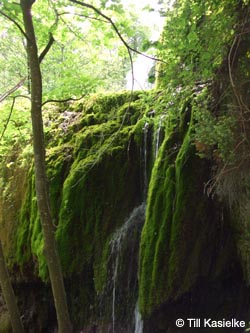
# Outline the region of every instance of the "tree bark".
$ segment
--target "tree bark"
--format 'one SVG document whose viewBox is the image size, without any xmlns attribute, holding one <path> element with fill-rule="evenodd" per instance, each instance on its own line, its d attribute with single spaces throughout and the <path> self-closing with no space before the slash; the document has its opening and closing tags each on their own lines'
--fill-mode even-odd
<svg viewBox="0 0 250 333">
<path fill-rule="evenodd" d="M 44 238 L 44 253 L 48 267 L 53 294 L 57 317 L 58 329 L 58 333 L 71 333 L 72 329 L 67 305 L 66 296 L 61 266 L 55 239 L 55 229 L 53 225 L 49 196 L 49 187 L 46 174 L 45 151 L 44 135 L 42 113 L 42 78 L 37 47 L 36 38 L 33 23 L 31 9 L 35 0 L 21 0 L 21 5 L 25 30 L 27 37 L 27 54 L 30 71 L 31 85 L 31 111 L 33 138 L 33 144 L 35 168 L 35 181 L 37 201 Z"/>
<path fill-rule="evenodd" d="M 15 296 L 10 280 L 6 266 L 1 242 L 0 243 L 0 282 L 5 302 L 6 302 L 7 307 L 10 317 L 10 319 L 12 327 L 14 333 L 25 333 L 24 330 L 17 305 L 16 299 Z"/>
</svg>

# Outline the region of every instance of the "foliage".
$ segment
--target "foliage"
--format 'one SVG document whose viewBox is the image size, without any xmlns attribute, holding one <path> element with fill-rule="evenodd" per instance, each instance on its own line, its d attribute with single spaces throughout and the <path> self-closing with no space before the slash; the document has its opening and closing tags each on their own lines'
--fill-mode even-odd
<svg viewBox="0 0 250 333">
<path fill-rule="evenodd" d="M 162 42 L 160 48 L 160 54 L 166 63 L 160 67 L 159 79 L 162 86 L 170 85 L 174 87 L 183 86 L 193 87 L 198 82 L 206 82 L 214 77 L 219 67 L 223 61 L 232 42 L 234 37 L 236 20 L 237 20 L 237 9 L 238 1 L 214 1 L 210 0 L 201 2 L 197 0 L 187 1 L 176 1 L 173 8 L 167 12 L 166 23 L 162 37 Z"/>
<path fill-rule="evenodd" d="M 249 6 L 248 2 L 228 1 L 193 1 L 176 1 L 173 8 L 168 11 L 166 19 L 166 25 L 163 32 L 159 53 L 165 62 L 158 67 L 158 85 L 168 90 L 172 94 L 174 103 L 178 94 L 183 98 L 188 95 L 194 97 L 195 103 L 193 107 L 195 126 L 195 131 L 192 135 L 198 156 L 213 159 L 219 166 L 217 174 L 212 182 L 217 184 L 225 170 L 247 164 L 245 156 L 249 139 L 249 129 L 247 116 L 249 100 L 247 96 L 249 77 L 249 33 Z"/>
<path fill-rule="evenodd" d="M 21 35 L 16 33 L 16 29 L 7 21 L 3 19 L 0 14 L 0 33 L 1 37 L 0 44 L 1 49 L 0 58 L 0 71 L 1 75 L 0 90 L 1 95 L 6 91 L 13 87 L 19 80 L 27 75 L 27 63 L 26 59 L 25 50 L 23 46 L 23 39 Z M 8 59 L 8 61 L 5 60 Z"/>
<path fill-rule="evenodd" d="M 33 7 L 33 15 L 40 55 L 48 43 L 51 34 L 53 34 L 54 42 L 49 52 L 41 63 L 43 78 L 43 101 L 50 99 L 62 99 L 85 95 L 95 91 L 119 90 L 125 87 L 125 77 L 130 65 L 127 51 L 110 25 L 89 9 L 70 5 L 68 1 L 47 2 L 37 1 Z M 23 158 L 19 157 L 24 162 L 30 154 L 31 129 L 29 124 L 28 99 L 20 99 L 24 95 L 29 98 L 30 89 L 25 48 L 25 38 L 23 34 L 22 19 L 19 4 L 13 1 L 2 1 L 0 5 L 0 33 L 2 37 L 0 43 L 1 50 L 0 61 L 1 80 L 0 85 L 0 93 L 4 93 L 14 86 L 20 79 L 27 77 L 25 83 L 1 104 L 0 123 L 0 133 L 1 137 L 0 154 L 1 158 L 5 158 L 13 146 L 22 153 Z M 131 11 L 126 12 L 119 1 L 94 1 L 93 4 L 102 9 L 105 14 L 112 15 L 120 32 L 134 48 L 139 50 L 146 38 L 149 32 L 145 32 L 138 19 L 136 14 Z M 45 123 L 50 123 L 53 117 L 52 112 L 47 113 L 45 104 L 44 109 Z M 16 98 L 11 114 L 12 97 L 21 96 Z M 46 128 L 47 136 L 51 130 Z M 15 24 L 10 20 L 17 20 Z M 55 126 L 53 131 L 57 132 Z"/>
<path fill-rule="evenodd" d="M 44 105 L 44 119 L 47 126 L 46 131 L 48 177 L 51 185 L 51 198 L 54 221 L 57 228 L 57 237 L 65 275 L 69 277 L 86 272 L 93 282 L 97 293 L 102 293 L 106 281 L 109 243 L 111 235 L 124 220 L 134 203 L 142 200 L 141 180 L 140 153 L 144 143 L 142 133 L 146 123 L 149 127 L 149 172 L 153 164 L 153 169 L 149 187 L 146 223 L 143 229 L 140 254 L 140 307 L 145 316 L 149 316 L 156 307 L 171 299 L 180 297 L 193 287 L 199 277 L 210 276 L 202 255 L 207 252 L 212 262 L 218 251 L 210 241 L 216 235 L 219 221 L 214 204 L 204 193 L 204 185 L 211 181 L 211 162 L 201 158 L 205 157 L 216 164 L 221 176 L 227 165 L 240 172 L 230 173 L 223 190 L 225 194 L 232 193 L 237 197 L 244 185 L 244 195 L 239 196 L 242 205 L 236 207 L 234 219 L 240 233 L 245 235 L 239 242 L 243 262 L 247 263 L 249 255 L 248 230 L 249 205 L 248 201 L 249 161 L 242 163 L 242 156 L 248 156 L 248 150 L 238 143 L 248 139 L 248 126 L 239 120 L 248 113 L 239 96 L 248 104 L 247 94 L 250 88 L 244 83 L 249 80 L 249 49 L 241 47 L 241 61 L 232 63 L 232 73 L 228 72 L 228 61 L 234 39 L 240 26 L 237 22 L 239 16 L 239 1 L 184 1 L 177 1 L 173 9 L 169 11 L 159 52 L 165 63 L 159 67 L 158 85 L 164 90 L 144 94 L 94 95 L 89 99 L 61 104 L 59 108 L 54 105 Z M 36 14 L 41 51 L 47 43 L 47 31 L 52 31 L 56 41 L 42 65 L 46 80 L 45 91 L 46 99 L 89 92 L 97 89 L 120 85 L 127 63 L 123 61 L 124 54 L 113 39 L 115 34 L 103 28 L 104 35 L 99 32 L 104 23 L 97 20 L 82 26 L 82 16 L 77 16 L 77 24 L 72 25 L 72 7 L 65 8 L 70 12 L 63 19 L 64 25 L 55 24 L 56 12 L 53 2 L 48 2 L 52 9 L 48 21 L 43 21 L 47 11 L 41 2 Z M 18 263 L 22 268 L 32 260 L 44 280 L 48 277 L 42 252 L 43 246 L 34 190 L 33 170 L 30 170 L 29 185 L 21 210 L 16 257 Z M 124 11 L 119 2 L 100 1 L 99 5 L 107 15 L 116 10 L 117 19 L 124 17 Z M 20 129 L 25 144 L 30 140 L 25 115 L 21 116 L 22 125 Z M 158 155 L 155 154 L 156 136 L 161 121 L 163 142 Z M 16 127 L 9 127 L 5 139 L 9 147 L 19 140 L 13 136 Z M 95 46 L 96 51 L 88 53 L 82 43 L 78 49 L 79 38 Z M 123 19 L 118 25 L 122 32 L 133 33 L 128 28 L 129 20 Z M 235 92 L 230 81 L 231 73 L 242 88 Z M 140 46 L 144 37 L 139 34 L 132 41 L 134 47 Z M 222 271 L 227 265 L 223 255 L 217 271 Z M 108 65 L 106 57 L 117 56 L 119 61 Z M 124 65 L 122 72 L 113 72 L 120 60 Z M 77 9 L 77 15 L 89 15 L 88 11 Z M 42 34 L 43 22 L 48 22 L 46 33 Z M 110 67 L 112 71 L 112 83 L 108 82 Z M 4 109 L 2 116 L 5 122 L 8 113 Z M 103 53 L 99 51 L 106 46 L 110 47 Z M 247 37 L 242 37 L 241 41 L 248 42 Z M 250 270 L 246 263 L 246 269 L 248 276 Z M 85 70 L 88 62 L 91 66 Z M 57 70 L 63 66 L 63 72 Z M 70 52 L 73 46 L 75 53 Z M 2 156 L 7 154 L 3 149 Z"/>
<path fill-rule="evenodd" d="M 193 135 L 193 139 L 196 146 L 197 153 L 200 157 L 204 157 L 216 160 L 218 162 L 220 161 L 229 164 L 234 162 L 234 150 L 235 140 L 233 135 L 236 124 L 236 120 L 233 114 L 221 114 L 217 116 L 211 112 L 212 104 L 211 92 L 205 87 L 199 95 L 194 99 L 194 113 L 195 129 Z"/>
<path fill-rule="evenodd" d="M 50 51 L 42 62 L 42 69 L 44 85 L 44 100 L 51 99 L 62 99 L 75 96 L 81 96 L 90 92 L 107 90 L 116 91 L 125 87 L 125 77 L 130 65 L 129 57 L 126 50 L 109 23 L 102 19 L 90 9 L 74 6 L 66 1 L 60 1 L 56 3 L 52 1 L 45 2 L 37 1 L 33 7 L 33 15 L 40 55 L 48 43 L 51 33 L 54 37 L 54 42 Z M 1 49 L 0 68 L 3 78 L 0 85 L 0 91 L 5 91 L 16 83 L 18 79 L 27 76 L 27 61 L 24 48 L 25 44 L 25 37 L 17 31 L 17 27 L 0 14 L 0 33 L 5 37 L 1 39 Z M 117 27 L 128 43 L 139 50 L 149 34 L 140 23 L 135 13 L 125 11 L 121 3 L 116 1 L 105 6 L 97 1 L 92 4 L 100 7 L 106 15 L 112 15 L 113 20 L 117 22 Z M 1 7 L 2 12 L 6 13 L 11 19 L 16 20 L 22 27 L 19 6 L 16 2 L 3 1 Z M 24 88 L 18 91 L 29 94 L 29 82 L 27 81 Z"/>
<path fill-rule="evenodd" d="M 248 123 L 249 105 L 249 8 L 236 1 L 208 1 L 204 2 L 192 1 L 177 1 L 173 10 L 169 12 L 162 39 L 163 44 L 160 53 L 166 64 L 162 64 L 159 68 L 158 84 L 171 94 L 173 100 L 169 107 L 177 106 L 173 113 L 176 125 L 171 126 L 167 125 L 165 130 L 166 136 L 153 169 L 149 190 L 146 222 L 142 233 L 140 261 L 140 308 L 145 317 L 151 315 L 154 309 L 166 302 L 177 298 L 186 291 L 191 289 L 197 278 L 197 274 L 206 275 L 206 268 L 200 268 L 202 261 L 202 253 L 210 252 L 213 259 L 213 250 L 206 241 L 203 235 L 218 232 L 214 228 L 216 217 L 211 215 L 211 202 L 204 194 L 202 183 L 212 187 L 223 198 L 231 203 L 233 221 L 246 280 L 249 281 L 249 217 L 249 160 L 248 156 L 250 131 Z M 189 106 L 183 103 L 189 94 Z M 198 157 L 205 157 L 211 161 L 206 162 Z M 188 132 L 180 130 L 188 125 Z M 213 167 L 208 169 L 212 159 Z M 191 109 L 192 119 L 188 119 Z"/>
<path fill-rule="evenodd" d="M 10 115 L 11 105 L 9 102 L 2 103 L 0 106 L 0 134 L 1 138 L 0 151 L 0 158 L 3 160 L 7 160 L 7 155 L 11 155 L 14 160 L 16 156 L 12 154 L 15 149 L 17 156 L 22 149 L 27 148 L 23 152 L 23 161 L 25 164 L 25 159 L 29 153 L 30 144 L 31 136 L 30 113 L 29 108 L 29 104 L 26 99 L 18 99 L 15 103 L 13 109 L 11 117 L 9 121 L 8 120 Z M 12 163 L 9 160 L 8 163 Z M 22 159 L 20 156 L 20 160 Z"/>
</svg>

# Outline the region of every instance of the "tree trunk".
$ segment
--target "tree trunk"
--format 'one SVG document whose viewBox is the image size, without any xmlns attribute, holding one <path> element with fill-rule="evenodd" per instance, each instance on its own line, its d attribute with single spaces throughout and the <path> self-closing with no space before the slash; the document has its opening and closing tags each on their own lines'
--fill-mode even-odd
<svg viewBox="0 0 250 333">
<path fill-rule="evenodd" d="M 10 317 L 12 328 L 14 333 L 24 333 L 24 330 L 17 305 L 16 300 L 14 293 L 9 277 L 4 258 L 1 241 L 0 243 L 0 282 L 3 294 L 8 310 Z"/>
<path fill-rule="evenodd" d="M 58 333 L 68 333 L 72 332 L 71 324 L 68 310 L 61 266 L 55 240 L 55 230 L 52 219 L 49 197 L 49 187 L 46 174 L 44 136 L 42 114 L 42 79 L 37 46 L 31 11 L 32 6 L 35 0 L 21 0 L 21 5 L 25 30 L 27 37 L 27 54 L 30 71 L 31 85 L 31 112 L 33 136 L 33 142 L 35 169 L 35 181 L 37 201 L 44 238 L 44 253 L 48 267 L 53 294 L 57 317 L 58 329 Z"/>
</svg>

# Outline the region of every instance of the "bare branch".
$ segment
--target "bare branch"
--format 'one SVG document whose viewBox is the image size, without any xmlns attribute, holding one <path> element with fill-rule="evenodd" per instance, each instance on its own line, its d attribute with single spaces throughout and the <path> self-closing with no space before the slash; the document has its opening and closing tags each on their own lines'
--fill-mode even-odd
<svg viewBox="0 0 250 333">
<path fill-rule="evenodd" d="M 17 83 L 19 84 L 17 84 L 12 88 L 6 92 L 1 96 L 0 97 L 0 103 L 4 100 L 19 88 L 22 86 L 27 78 L 28 77 L 23 77 L 25 78 L 21 78 L 23 79 Z"/>
<path fill-rule="evenodd" d="M 86 94 L 82 95 L 81 97 L 77 98 L 69 98 L 61 100 L 52 99 L 48 100 L 46 100 L 46 101 L 42 103 L 42 107 L 43 106 L 48 103 L 65 103 L 71 101 L 78 101 L 82 99 L 82 98 L 86 96 Z"/>
<path fill-rule="evenodd" d="M 13 99 L 10 112 L 9 113 L 7 120 L 4 126 L 3 130 L 1 134 L 0 141 L 1 141 L 4 136 L 6 130 L 10 121 L 13 111 L 15 103 L 16 97 L 13 97 Z"/>
<path fill-rule="evenodd" d="M 31 97 L 27 95 L 24 95 L 20 94 L 18 95 L 17 95 L 11 97 L 20 98 L 25 98 L 31 101 Z"/>
</svg>

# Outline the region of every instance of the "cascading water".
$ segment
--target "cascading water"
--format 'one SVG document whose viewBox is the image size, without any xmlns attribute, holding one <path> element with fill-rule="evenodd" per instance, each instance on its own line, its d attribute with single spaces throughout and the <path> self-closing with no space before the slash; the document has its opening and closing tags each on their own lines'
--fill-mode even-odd
<svg viewBox="0 0 250 333">
<path fill-rule="evenodd" d="M 131 325 L 125 325 L 126 327 L 119 328 L 118 321 L 118 307 L 120 304 L 119 295 L 120 293 L 119 288 L 121 283 L 120 279 L 121 273 L 121 269 L 125 270 L 122 262 L 126 248 L 131 254 L 131 260 L 135 260 L 134 264 L 129 262 L 133 271 L 137 271 L 138 267 L 137 259 L 139 247 L 139 240 L 142 227 L 145 220 L 145 212 L 147 192 L 148 182 L 147 166 L 148 154 L 148 139 L 149 123 L 145 122 L 143 129 L 143 148 L 142 152 L 143 172 L 143 200 L 142 204 L 135 208 L 133 210 L 128 218 L 124 223 L 114 234 L 110 243 L 110 254 L 112 277 L 112 290 L 111 294 L 112 300 L 112 333 L 123 332 L 131 332 L 133 329 L 135 333 L 143 333 L 143 321 L 140 314 L 138 305 L 137 294 L 138 287 L 137 284 L 137 276 L 134 276 L 134 283 L 135 287 L 128 291 L 133 294 L 134 294 L 131 300 L 136 303 L 134 310 L 131 314 L 135 319 L 128 319 Z M 129 285 L 129 281 L 127 281 L 126 285 Z M 158 139 L 158 144 L 159 146 L 160 139 Z M 125 254 L 129 256 L 129 252 Z M 129 273 L 127 278 L 129 280 Z M 125 301 L 123 297 L 123 302 Z"/>
<path fill-rule="evenodd" d="M 147 166 L 148 150 L 147 152 L 148 142 L 148 134 L 149 124 L 150 123 L 146 122 L 143 128 L 143 133 L 144 137 L 143 144 L 143 151 L 144 173 L 144 190 L 143 188 L 144 195 L 145 205 L 146 207 L 147 189 L 148 185 Z M 162 132 L 162 125 L 163 121 L 166 116 L 166 114 L 162 114 L 159 119 L 159 123 L 155 134 L 155 159 L 157 158 L 159 150 L 162 140 L 161 136 Z M 134 318 L 135 326 L 134 333 L 143 333 L 143 321 L 141 315 L 139 311 L 139 300 L 137 300 L 134 312 Z"/>
<path fill-rule="evenodd" d="M 163 121 L 166 116 L 165 114 L 164 114 L 160 116 L 159 123 L 156 131 L 155 142 L 155 159 L 157 158 L 161 142 L 161 137 L 162 125 Z"/>
<path fill-rule="evenodd" d="M 143 185 L 143 197 L 146 202 L 147 190 L 148 179 L 147 172 L 147 161 L 148 155 L 147 146 L 148 135 L 149 123 L 147 122 L 145 122 L 143 129 L 143 136 L 144 140 L 143 141 L 143 170 L 144 174 Z"/>
<path fill-rule="evenodd" d="M 147 121 L 144 125 L 143 130 L 143 138 L 144 136 L 143 145 L 143 157 L 144 167 L 143 165 L 144 172 L 144 176 L 143 193 L 144 205 L 146 208 L 147 190 L 148 184 L 147 167 L 147 163 L 148 153 L 147 149 L 148 145 L 148 134 L 149 124 Z M 133 332 L 138 333 L 143 333 L 143 321 L 141 315 L 139 311 L 139 300 L 137 299 L 134 312 L 135 331 Z"/>
<path fill-rule="evenodd" d="M 138 301 L 137 301 L 134 314 L 135 318 L 135 332 L 133 333 L 143 333 L 143 321 L 141 315 L 139 311 L 139 306 Z"/>
<path fill-rule="evenodd" d="M 131 245 L 136 243 L 137 244 L 139 240 L 138 239 L 142 225 L 143 225 L 145 217 L 145 203 L 143 203 L 134 209 L 131 213 L 129 217 L 120 228 L 114 234 L 112 239 L 110 243 L 111 252 L 110 256 L 112 261 L 112 307 L 112 332 L 116 333 L 116 313 L 117 301 L 116 299 L 119 286 L 119 281 L 118 277 L 119 273 L 119 267 L 122 255 L 128 241 Z"/>
</svg>

